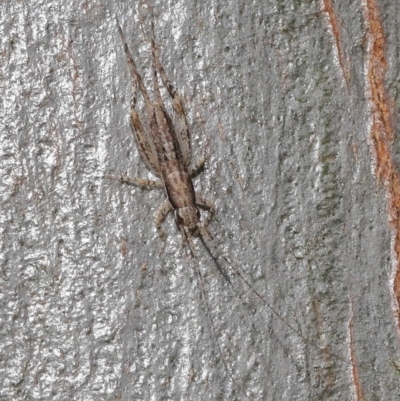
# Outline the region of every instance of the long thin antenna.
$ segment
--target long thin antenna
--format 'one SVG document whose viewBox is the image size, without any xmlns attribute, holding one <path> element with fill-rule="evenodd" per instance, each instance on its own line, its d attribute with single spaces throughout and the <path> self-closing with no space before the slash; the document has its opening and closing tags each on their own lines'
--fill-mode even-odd
<svg viewBox="0 0 400 401">
<path fill-rule="evenodd" d="M 200 230 L 201 235 L 200 238 L 205 248 L 220 271 L 222 267 L 219 261 L 224 260 L 228 266 L 229 269 L 244 282 L 247 287 L 255 294 L 272 313 L 292 331 L 298 335 L 304 342 L 320 352 L 324 351 L 318 344 L 303 335 L 301 331 L 297 329 L 280 315 L 274 307 L 266 301 L 266 300 L 250 283 L 230 259 L 225 255 L 218 252 L 214 242 L 210 235 L 203 226 Z M 339 360 L 350 366 L 350 362 L 339 355 L 331 352 L 330 354 Z"/>
<path fill-rule="evenodd" d="M 222 348 L 217 337 L 214 322 L 211 314 L 211 310 L 209 304 L 207 293 L 205 289 L 204 280 L 202 275 L 200 269 L 197 259 L 192 258 L 193 262 L 193 268 L 199 279 L 201 290 L 203 300 L 204 298 L 204 303 L 206 307 L 207 313 L 211 326 L 213 336 L 219 350 L 221 357 L 222 362 L 232 381 L 238 388 L 243 395 L 250 401 L 253 401 L 247 396 L 242 387 L 238 383 L 234 377 L 227 364 L 223 354 Z"/>
</svg>

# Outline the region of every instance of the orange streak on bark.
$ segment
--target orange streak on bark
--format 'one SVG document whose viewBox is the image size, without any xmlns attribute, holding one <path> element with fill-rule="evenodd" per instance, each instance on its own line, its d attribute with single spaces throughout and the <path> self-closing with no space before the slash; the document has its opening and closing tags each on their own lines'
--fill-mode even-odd
<svg viewBox="0 0 400 401">
<path fill-rule="evenodd" d="M 395 232 L 395 238 L 394 249 L 396 260 L 396 269 L 393 289 L 396 300 L 397 317 L 399 326 L 400 296 L 400 222 L 399 216 L 400 206 L 400 178 L 391 153 L 391 146 L 394 136 L 390 106 L 386 93 L 384 80 L 387 68 L 387 62 L 385 52 L 385 38 L 381 22 L 379 18 L 379 13 L 376 0 L 366 0 L 366 18 L 368 26 L 368 64 L 367 77 L 369 85 L 372 108 L 372 121 L 371 134 L 376 156 L 376 164 L 378 179 L 385 183 L 388 192 L 390 220 Z"/>
<path fill-rule="evenodd" d="M 336 13 L 334 9 L 332 0 L 323 0 L 325 11 L 327 13 L 335 42 L 338 56 L 339 64 L 346 82 L 346 85 L 348 85 L 350 76 L 350 72 L 344 55 L 340 31 L 340 23 Z"/>
</svg>

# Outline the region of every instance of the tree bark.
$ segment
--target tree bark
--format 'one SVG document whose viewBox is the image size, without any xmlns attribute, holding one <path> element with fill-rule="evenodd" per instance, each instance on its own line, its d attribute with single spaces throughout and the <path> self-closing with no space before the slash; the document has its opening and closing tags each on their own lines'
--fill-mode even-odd
<svg viewBox="0 0 400 401">
<path fill-rule="evenodd" d="M 398 120 L 400 2 L 385 0 L 346 1 L 342 0 L 202 1 L 127 1 L 12 1 L 0 3 L 2 111 L 0 115 L 1 253 L 0 400 L 397 400 L 399 396 L 400 205 L 399 144 L 395 137 Z M 199 239 L 195 239 L 197 259 L 192 261 L 170 216 L 163 226 L 169 237 L 164 250 L 151 217 L 165 197 L 162 191 L 145 191 L 102 178 L 109 173 L 154 178 L 140 159 L 129 122 L 132 83 L 115 20 L 117 15 L 147 87 L 151 88 L 150 20 L 152 11 L 162 60 L 168 75 L 183 98 L 191 128 L 194 163 L 205 151 L 207 158 L 205 170 L 195 181 L 196 190 L 216 202 L 216 216 L 210 228 L 219 250 L 231 260 L 234 267 L 214 262 Z M 196 269 L 202 271 L 208 302 L 203 297 Z M 252 289 L 235 273 L 237 268 L 251 285 Z"/>
</svg>

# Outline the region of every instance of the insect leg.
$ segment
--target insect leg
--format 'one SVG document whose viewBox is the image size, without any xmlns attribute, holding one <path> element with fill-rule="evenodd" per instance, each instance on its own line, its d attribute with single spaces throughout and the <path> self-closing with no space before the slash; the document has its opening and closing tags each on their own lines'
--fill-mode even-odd
<svg viewBox="0 0 400 401">
<path fill-rule="evenodd" d="M 154 24 L 152 21 L 152 37 L 151 41 L 153 69 L 158 71 L 163 83 L 167 90 L 172 100 L 172 105 L 178 120 L 179 126 L 177 132 L 178 139 L 186 166 L 189 166 L 191 157 L 190 134 L 182 100 L 166 74 L 164 67 L 162 65 L 160 60 L 158 47 L 155 41 L 154 34 Z"/>
<path fill-rule="evenodd" d="M 197 162 L 193 167 L 192 165 L 189 169 L 189 172 L 190 178 L 194 178 L 195 177 L 200 173 L 204 166 L 206 160 L 205 156 L 202 156 Z"/>
<path fill-rule="evenodd" d="M 215 207 L 213 202 L 202 195 L 198 194 L 196 194 L 196 204 L 202 209 L 207 211 L 208 213 L 207 217 L 204 223 L 204 227 L 207 228 L 213 217 L 215 213 Z"/>
<path fill-rule="evenodd" d="M 125 175 L 119 176 L 106 175 L 104 178 L 115 180 L 119 181 L 120 183 L 125 184 L 131 185 L 144 189 L 164 188 L 164 184 L 159 180 L 153 180 L 143 179 L 135 177 L 129 177 Z"/>
<path fill-rule="evenodd" d="M 119 23 L 117 18 L 117 25 L 120 36 L 123 43 L 126 57 L 129 68 L 134 84 L 137 83 L 142 94 L 144 99 L 146 112 L 150 121 L 152 107 L 152 103 L 149 96 L 142 79 L 139 73 L 131 53 L 127 44 L 126 38 Z"/>
<path fill-rule="evenodd" d="M 159 105 L 165 108 L 161 95 L 158 78 L 158 70 L 156 62 L 154 56 L 154 52 L 152 47 L 152 76 L 154 92 L 156 96 L 157 101 Z M 153 40 L 152 42 L 151 41 L 153 47 Z"/>
<path fill-rule="evenodd" d="M 165 219 L 169 212 L 170 212 L 174 209 L 173 208 L 171 204 L 167 198 L 161 205 L 157 211 L 155 215 L 155 225 L 158 233 L 164 244 L 166 240 L 166 235 L 164 231 L 162 230 L 161 225 L 162 223 Z"/>
<path fill-rule="evenodd" d="M 145 131 L 142 125 L 140 120 L 139 115 L 136 109 L 136 101 L 135 96 L 132 103 L 131 112 L 131 122 L 133 129 L 136 141 L 138 146 L 139 152 L 142 158 L 146 163 L 149 168 L 155 175 L 160 176 L 159 162 L 153 141 L 150 137 Z"/>
<path fill-rule="evenodd" d="M 117 27 L 122 40 L 127 61 L 132 78 L 134 91 L 133 91 L 131 111 L 131 122 L 138 147 L 141 156 L 148 166 L 156 175 L 160 176 L 159 164 L 154 144 L 150 136 L 146 133 L 140 120 L 139 114 L 137 110 L 137 89 L 138 87 L 144 99 L 146 114 L 150 122 L 152 114 L 153 106 L 148 93 L 131 54 L 128 47 L 125 36 L 117 18 Z"/>
</svg>

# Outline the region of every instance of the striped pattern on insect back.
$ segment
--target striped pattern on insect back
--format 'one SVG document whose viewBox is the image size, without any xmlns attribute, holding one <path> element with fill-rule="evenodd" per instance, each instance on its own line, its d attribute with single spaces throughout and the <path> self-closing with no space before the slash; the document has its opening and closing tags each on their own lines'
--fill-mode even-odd
<svg viewBox="0 0 400 401">
<path fill-rule="evenodd" d="M 167 112 L 161 105 L 154 104 L 154 113 L 151 124 L 151 135 L 157 152 L 161 175 L 164 183 L 167 195 L 174 209 L 178 209 L 189 206 L 195 206 L 195 194 L 192 182 L 185 164 L 180 146 L 172 121 Z"/>
</svg>

